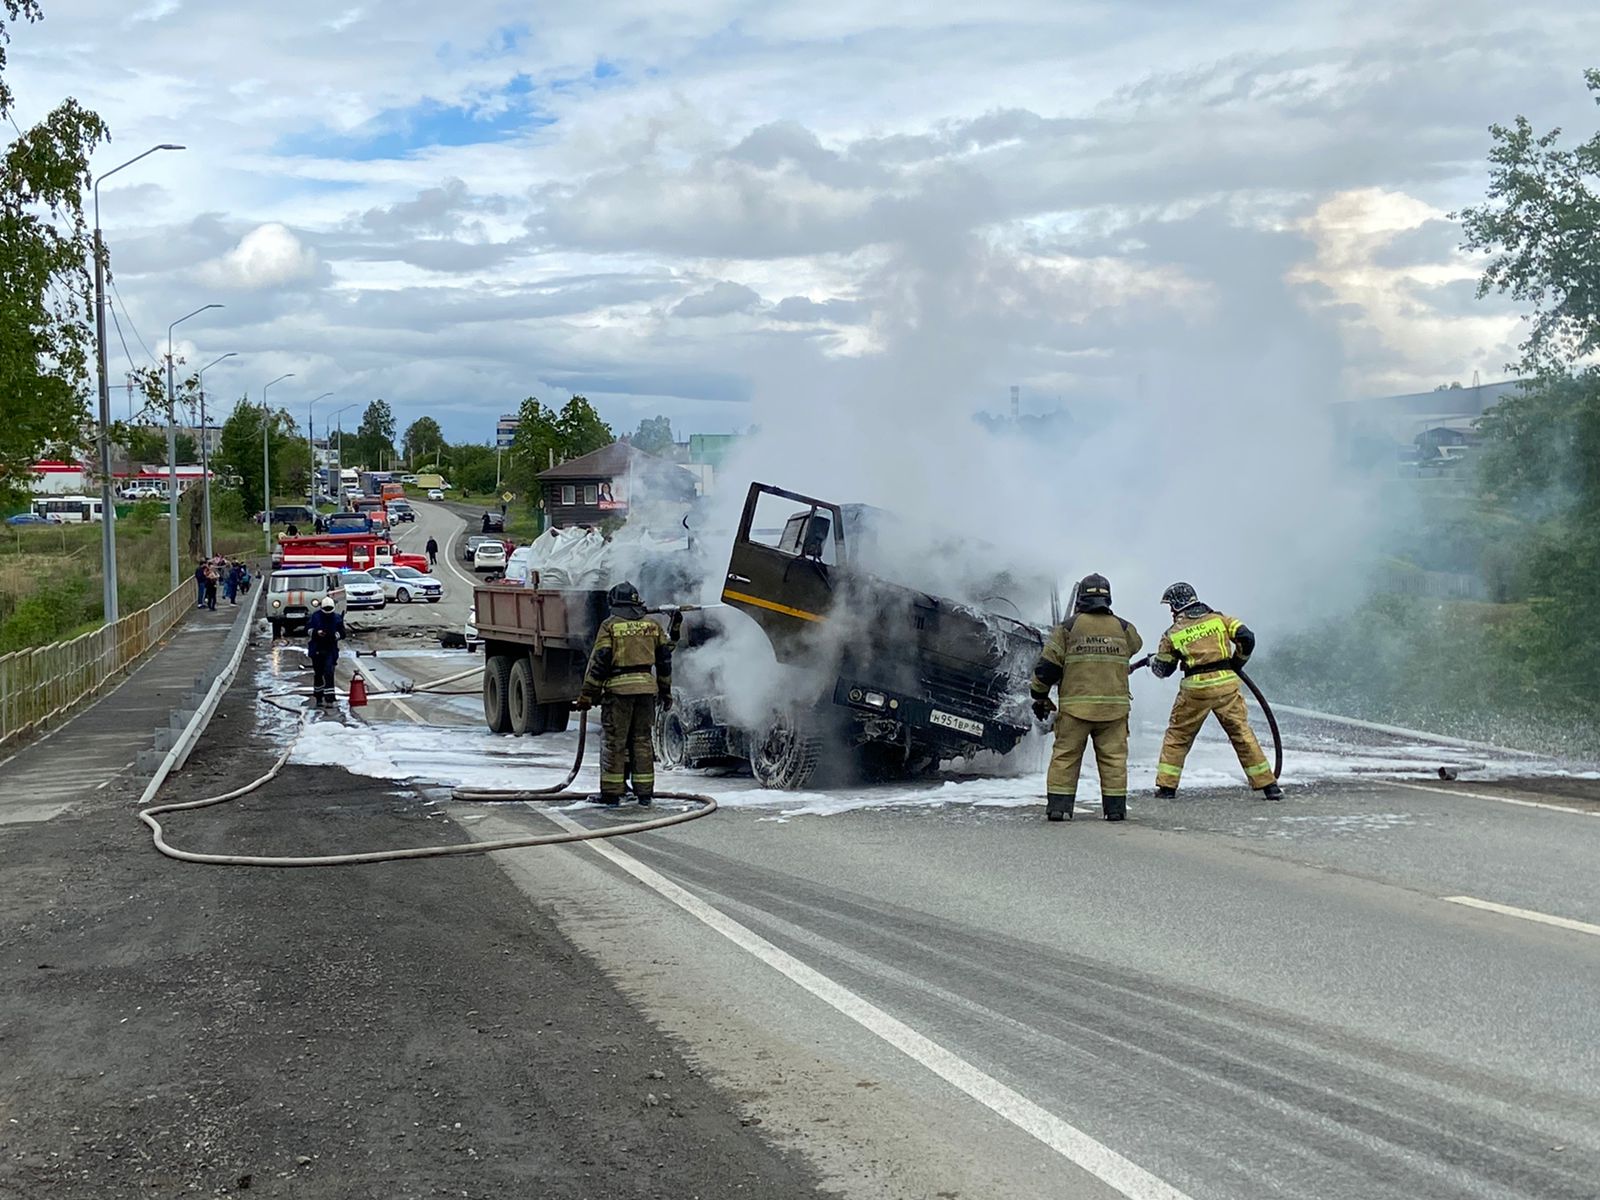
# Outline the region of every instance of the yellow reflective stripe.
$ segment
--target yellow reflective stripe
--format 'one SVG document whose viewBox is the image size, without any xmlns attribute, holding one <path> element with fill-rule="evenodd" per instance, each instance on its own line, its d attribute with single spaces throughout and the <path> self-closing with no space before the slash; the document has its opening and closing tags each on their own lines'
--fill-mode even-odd
<svg viewBox="0 0 1600 1200">
<path fill-rule="evenodd" d="M 821 615 L 794 608 L 761 598 L 726 588 L 722 594 L 722 600 L 748 604 L 786 615 L 809 621 L 820 621 L 824 619 Z"/>
<path fill-rule="evenodd" d="M 1130 704 L 1130 697 L 1126 695 L 1107 696 L 1081 695 L 1072 694 L 1062 697 L 1062 702 L 1066 704 L 1081 703 L 1108 703 L 1126 705 Z"/>
<path fill-rule="evenodd" d="M 616 774 L 602 773 L 600 779 L 602 784 L 612 783 L 621 784 L 625 782 L 626 776 L 621 773 Z"/>
<path fill-rule="evenodd" d="M 1162 762 L 1158 764 L 1156 773 L 1158 778 L 1168 777 L 1175 780 L 1181 776 L 1182 768 Z"/>
<path fill-rule="evenodd" d="M 1248 775 L 1258 775 L 1270 772 L 1270 764 L 1263 762 L 1254 766 L 1247 766 L 1245 769 Z"/>
<path fill-rule="evenodd" d="M 1180 684 L 1181 688 L 1189 690 L 1200 690 L 1238 681 L 1236 676 L 1232 670 L 1221 670 L 1210 672 L 1205 672 L 1187 677 Z"/>
</svg>

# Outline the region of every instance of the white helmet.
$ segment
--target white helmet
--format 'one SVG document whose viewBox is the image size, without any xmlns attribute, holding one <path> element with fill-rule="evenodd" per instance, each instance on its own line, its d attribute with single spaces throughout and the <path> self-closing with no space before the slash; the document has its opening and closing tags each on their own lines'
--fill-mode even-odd
<svg viewBox="0 0 1600 1200">
<path fill-rule="evenodd" d="M 321 610 L 325 612 L 332 612 L 335 608 L 335 603 L 331 597 L 323 597 L 320 603 Z"/>
</svg>

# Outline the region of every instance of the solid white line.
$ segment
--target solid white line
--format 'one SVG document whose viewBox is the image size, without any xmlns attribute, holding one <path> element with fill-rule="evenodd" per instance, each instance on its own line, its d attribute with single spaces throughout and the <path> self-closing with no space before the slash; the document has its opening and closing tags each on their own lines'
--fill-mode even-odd
<svg viewBox="0 0 1600 1200">
<path fill-rule="evenodd" d="M 1446 902 L 1480 909 L 1525 920 L 1554 926 L 1594 936 L 1600 936 L 1600 925 L 1570 919 L 1465 896 L 1451 896 L 1440 898 Z"/>
<path fill-rule="evenodd" d="M 843 986 L 770 943 L 756 933 L 626 853 L 593 840 L 585 844 L 678 907 L 1003 1118 L 1131 1200 L 1189 1200 L 1185 1194 Z M 575 831 L 584 828 L 563 813 L 529 805 L 564 828 Z"/>
<path fill-rule="evenodd" d="M 1488 801 L 1515 806 L 1546 810 L 1587 817 L 1600 817 L 1600 810 L 1581 809 L 1552 803 L 1526 800 L 1484 793 L 1390 780 L 1384 780 L 1389 785 L 1430 793 L 1437 793 Z"/>
</svg>

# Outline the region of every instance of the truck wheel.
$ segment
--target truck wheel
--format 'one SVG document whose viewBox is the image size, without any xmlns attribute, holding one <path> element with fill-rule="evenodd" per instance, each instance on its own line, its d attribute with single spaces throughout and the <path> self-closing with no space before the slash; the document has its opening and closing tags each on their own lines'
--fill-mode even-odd
<svg viewBox="0 0 1600 1200">
<path fill-rule="evenodd" d="M 757 730 L 752 737 L 750 759 L 753 774 L 763 787 L 787 790 L 801 789 L 809 782 L 818 767 L 821 756 L 821 739 L 810 733 L 791 715 L 779 715 Z"/>
<path fill-rule="evenodd" d="M 516 659 L 509 672 L 507 691 L 507 702 L 510 731 L 517 735 L 539 735 L 546 731 L 544 706 L 538 704 L 531 665 L 526 656 Z"/>
<path fill-rule="evenodd" d="M 543 705 L 545 725 L 544 729 L 546 733 L 561 733 L 567 730 L 571 716 L 571 709 L 569 703 L 557 702 Z"/>
<path fill-rule="evenodd" d="M 654 757 L 657 765 L 666 770 L 676 770 L 686 765 L 688 735 L 681 716 L 681 698 L 671 710 L 662 711 L 658 708 L 656 720 L 652 730 Z"/>
<path fill-rule="evenodd" d="M 508 709 L 509 678 L 512 668 L 509 656 L 497 654 L 488 657 L 484 667 L 483 688 L 483 699 L 486 724 L 492 733 L 501 734 L 510 730 L 510 717 Z"/>
</svg>

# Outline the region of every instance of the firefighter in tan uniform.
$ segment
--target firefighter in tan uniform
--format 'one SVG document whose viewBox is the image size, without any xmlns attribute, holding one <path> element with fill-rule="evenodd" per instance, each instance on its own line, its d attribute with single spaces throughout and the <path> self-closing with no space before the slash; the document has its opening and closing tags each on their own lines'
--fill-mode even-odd
<svg viewBox="0 0 1600 1200">
<path fill-rule="evenodd" d="M 613 805 L 620 803 L 630 776 L 634 795 L 642 807 L 653 803 L 654 777 L 652 734 L 658 700 L 663 707 L 670 707 L 672 642 L 660 624 L 647 616 L 640 595 L 632 584 L 624 581 L 608 591 L 610 614 L 599 627 L 576 708 L 584 711 L 597 701 L 602 705 L 602 742 L 599 803 Z"/>
<path fill-rule="evenodd" d="M 1056 708 L 1047 694 L 1054 685 L 1061 705 L 1055 724 L 1055 740 L 1047 776 L 1047 820 L 1072 820 L 1076 789 L 1086 745 L 1092 740 L 1100 780 L 1103 817 L 1113 821 L 1125 820 L 1126 808 L 1129 712 L 1128 663 L 1144 644 L 1135 627 L 1112 612 L 1110 584 L 1102 575 L 1087 575 L 1078 586 L 1073 616 L 1052 630 L 1034 670 L 1030 687 L 1035 715 L 1045 722 Z"/>
<path fill-rule="evenodd" d="M 1207 716 L 1214 714 L 1228 736 L 1251 785 L 1265 800 L 1282 800 L 1282 791 L 1250 725 L 1237 671 L 1255 650 L 1256 635 L 1237 619 L 1218 612 L 1199 601 L 1192 585 L 1181 582 L 1170 585 L 1161 599 L 1172 611 L 1173 624 L 1163 636 L 1151 663 L 1152 673 L 1166 678 L 1181 666 L 1183 675 L 1157 765 L 1156 796 L 1175 799 L 1185 759 Z"/>
</svg>

